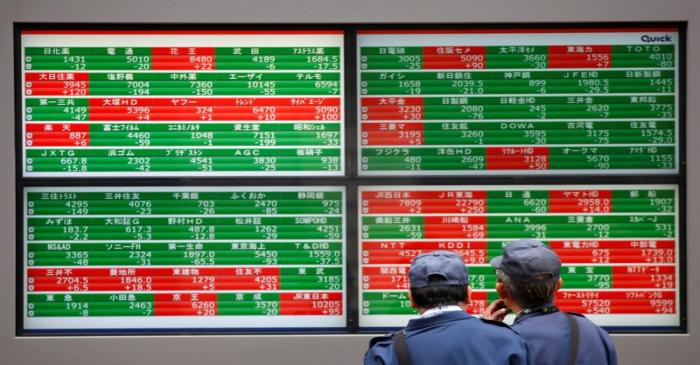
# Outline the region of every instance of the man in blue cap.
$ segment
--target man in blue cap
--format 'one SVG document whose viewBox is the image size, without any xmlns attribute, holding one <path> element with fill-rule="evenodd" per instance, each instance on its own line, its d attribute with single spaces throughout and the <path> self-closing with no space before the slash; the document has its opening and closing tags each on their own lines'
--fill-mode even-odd
<svg viewBox="0 0 700 365">
<path fill-rule="evenodd" d="M 554 304 L 555 293 L 561 288 L 563 282 L 560 276 L 561 261 L 558 255 L 549 247 L 536 240 L 519 240 L 510 243 L 504 247 L 503 255 L 493 258 L 490 263 L 496 270 L 497 280 L 496 289 L 501 299 L 490 304 L 483 316 L 488 319 L 503 320 L 508 310 L 512 310 L 516 315 L 513 329 L 520 333 L 528 344 L 533 363 L 539 365 L 571 365 L 576 364 L 617 365 L 617 359 L 614 344 L 607 333 L 582 315 L 573 313 L 562 313 Z"/>
<path fill-rule="evenodd" d="M 445 251 L 436 251 L 417 256 L 413 261 L 408 274 L 410 283 L 410 299 L 413 307 L 417 309 L 422 317 L 410 320 L 405 329 L 388 336 L 373 339 L 365 356 L 364 364 L 403 365 L 449 365 L 466 364 L 483 365 L 530 364 L 527 359 L 527 348 L 522 338 L 507 326 L 498 322 L 481 319 L 467 314 L 465 310 L 469 303 L 468 274 L 461 255 Z"/>
</svg>

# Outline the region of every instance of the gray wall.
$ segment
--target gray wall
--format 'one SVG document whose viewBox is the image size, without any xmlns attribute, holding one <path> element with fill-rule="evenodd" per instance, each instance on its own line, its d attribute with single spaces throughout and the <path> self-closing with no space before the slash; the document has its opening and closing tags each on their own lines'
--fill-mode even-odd
<svg viewBox="0 0 700 365">
<path fill-rule="evenodd" d="M 700 49 L 700 0 L 353 0 L 255 0 L 251 1 L 217 0 L 1 0 L 0 6 L 0 59 L 0 157 L 0 206 L 0 365 L 13 364 L 161 364 L 351 364 L 360 362 L 369 336 L 360 335 L 316 336 L 220 336 L 15 338 L 15 228 L 12 23 L 17 22 L 147 22 L 296 23 L 325 22 L 518 22 L 610 21 L 688 21 L 688 107 L 687 111 L 688 213 L 688 262 L 688 283 L 689 333 L 685 335 L 614 335 L 622 364 L 700 364 L 700 284 L 700 244 L 700 193 L 692 188 L 700 185 L 700 171 L 697 161 L 700 153 L 700 76 Z"/>
</svg>

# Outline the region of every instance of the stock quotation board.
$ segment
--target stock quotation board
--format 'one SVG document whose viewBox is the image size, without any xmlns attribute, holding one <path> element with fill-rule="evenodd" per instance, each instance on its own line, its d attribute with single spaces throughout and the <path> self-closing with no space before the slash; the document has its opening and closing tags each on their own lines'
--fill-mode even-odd
<svg viewBox="0 0 700 365">
<path fill-rule="evenodd" d="M 551 246 L 562 258 L 564 286 L 555 301 L 562 310 L 582 313 L 609 330 L 673 332 L 685 329 L 684 222 L 684 31 L 678 26 L 590 28 L 376 29 L 344 24 L 335 30 L 198 30 L 191 26 L 175 30 L 138 30 L 119 25 L 93 30 L 16 26 L 17 222 L 17 334 L 245 332 L 370 332 L 400 327 L 417 315 L 409 302 L 407 272 L 412 258 L 423 252 L 451 249 L 464 257 L 473 291 L 469 312 L 478 315 L 496 298 L 494 270 L 487 264 L 511 240 L 534 237 Z M 451 185 L 438 185 L 437 177 L 449 177 Z M 357 89 L 346 95 L 346 80 Z M 495 184 L 477 184 L 482 176 Z M 356 61 L 348 70 L 344 59 Z"/>
<path fill-rule="evenodd" d="M 357 42 L 358 86 L 358 167 L 360 175 L 411 175 L 600 174 L 674 174 L 679 172 L 679 34 L 676 28 L 651 28 L 647 29 L 461 30 L 359 31 Z"/>
<path fill-rule="evenodd" d="M 489 303 L 497 298 L 495 270 L 488 264 L 492 258 L 502 254 L 502 246 L 510 241 L 525 238 L 539 239 L 553 248 L 562 259 L 563 286 L 556 296 L 555 304 L 563 310 L 584 314 L 598 324 L 611 328 L 677 328 L 680 324 L 679 262 L 679 202 L 677 185 L 594 185 L 556 186 L 529 185 L 507 186 L 359 186 L 359 272 L 360 328 L 403 327 L 408 319 L 418 316 L 409 301 L 407 274 L 411 260 L 420 253 L 441 250 L 455 251 L 464 257 L 472 290 L 470 313 L 481 314 Z"/>
<path fill-rule="evenodd" d="M 65 31 L 27 31 L 21 33 L 21 68 L 23 152 L 22 170 L 25 177 L 109 176 L 339 176 L 344 174 L 343 33 L 339 31 L 217 31 L 208 32 L 152 31 L 75 32 Z"/>
<path fill-rule="evenodd" d="M 24 329 L 29 330 L 186 329 L 309 329 L 341 329 L 346 327 L 344 187 L 255 187 L 251 188 L 175 187 L 78 187 L 66 188 L 39 187 L 24 189 Z"/>
</svg>

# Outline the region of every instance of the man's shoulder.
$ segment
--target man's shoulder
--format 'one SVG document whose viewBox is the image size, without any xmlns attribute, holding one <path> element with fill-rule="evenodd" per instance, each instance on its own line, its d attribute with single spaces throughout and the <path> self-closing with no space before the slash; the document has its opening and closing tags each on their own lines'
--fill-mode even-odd
<svg viewBox="0 0 700 365">
<path fill-rule="evenodd" d="M 395 363 L 395 356 L 392 344 L 393 344 L 392 337 L 396 332 L 391 332 L 385 335 L 372 338 L 369 343 L 369 348 L 365 354 L 364 361 L 364 365 L 387 364 L 391 364 Z"/>
<path fill-rule="evenodd" d="M 370 348 L 378 344 L 385 345 L 390 345 L 392 342 L 392 337 L 399 332 L 404 331 L 404 329 L 401 329 L 396 331 L 390 332 L 384 335 L 375 337 L 371 339 L 370 338 L 369 346 Z"/>
</svg>

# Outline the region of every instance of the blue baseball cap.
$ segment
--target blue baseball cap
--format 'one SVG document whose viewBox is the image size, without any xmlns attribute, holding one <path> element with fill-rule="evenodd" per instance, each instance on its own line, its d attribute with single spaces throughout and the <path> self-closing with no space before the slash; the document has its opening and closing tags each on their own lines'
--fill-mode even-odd
<svg viewBox="0 0 700 365">
<path fill-rule="evenodd" d="M 542 279 L 541 275 L 548 275 L 553 278 L 559 278 L 561 266 L 561 261 L 559 257 L 551 248 L 536 240 L 528 239 L 512 241 L 504 247 L 503 255 L 493 258 L 489 263 L 494 267 L 502 271 L 511 278 L 517 281 L 525 283 L 530 283 Z"/>
<path fill-rule="evenodd" d="M 444 251 L 432 251 L 434 252 L 424 253 L 416 256 L 413 260 L 408 273 L 411 288 L 421 288 L 431 286 L 440 286 L 457 285 L 464 286 L 468 285 L 468 272 L 462 257 L 454 252 Z M 429 282 L 429 276 L 436 275 L 444 277 L 444 281 L 433 282 Z"/>
</svg>

